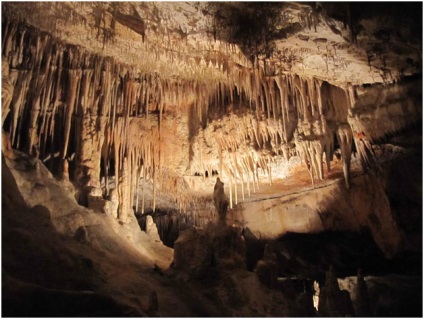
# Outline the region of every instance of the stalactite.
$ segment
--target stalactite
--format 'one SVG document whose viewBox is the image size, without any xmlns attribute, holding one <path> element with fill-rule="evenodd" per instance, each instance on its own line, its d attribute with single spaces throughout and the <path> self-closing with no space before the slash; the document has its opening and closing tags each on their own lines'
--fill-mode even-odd
<svg viewBox="0 0 424 319">
<path fill-rule="evenodd" d="M 9 67 L 8 63 L 4 60 L 2 60 L 2 114 L 2 128 L 3 126 L 5 121 L 10 111 L 10 106 L 12 101 L 14 88 L 13 84 L 11 80 L 9 80 Z"/>
<path fill-rule="evenodd" d="M 71 123 L 73 116 L 77 92 L 78 83 L 80 80 L 82 74 L 81 70 L 69 70 L 68 72 L 69 82 L 69 86 L 67 103 L 65 119 L 64 135 L 65 137 L 64 144 L 62 149 L 62 153 L 61 157 L 62 159 L 66 157 L 68 147 Z"/>
<path fill-rule="evenodd" d="M 321 93 L 321 87 L 322 81 L 318 80 L 316 80 L 315 83 L 317 95 L 317 100 L 320 117 L 321 116 L 323 115 L 323 105 Z"/>
<path fill-rule="evenodd" d="M 286 124 L 288 117 L 286 113 L 286 109 L 288 108 L 285 97 L 286 95 L 286 91 L 285 93 L 286 88 L 282 79 L 282 77 L 279 77 L 276 82 L 277 85 L 279 90 L 280 102 L 281 106 L 282 122 L 282 131 L 283 129 L 282 135 L 284 138 L 284 142 L 287 143 L 287 131 Z"/>
<path fill-rule="evenodd" d="M 41 97 L 41 115 L 42 119 L 40 132 L 40 136 L 44 136 L 43 143 L 43 147 L 47 141 L 48 131 L 48 126 L 54 113 L 54 109 L 56 105 L 56 96 L 53 96 L 56 92 L 54 88 L 55 84 L 54 80 L 56 75 L 58 72 L 58 68 L 57 68 L 59 56 L 56 50 L 52 49 L 49 55 L 49 62 L 45 66 L 45 70 L 47 73 L 47 77 L 45 82 L 46 86 L 43 93 Z M 49 101 L 55 101 L 52 103 Z M 53 104 L 53 107 L 50 105 Z"/>
<path fill-rule="evenodd" d="M 33 89 L 31 93 L 30 100 L 31 107 L 30 108 L 30 120 L 29 124 L 28 145 L 28 153 L 32 153 L 32 155 L 35 155 L 32 148 L 38 146 L 38 136 L 37 131 L 39 114 L 41 110 L 40 103 L 41 95 L 45 85 L 50 69 L 48 68 L 42 73 L 40 66 L 46 44 L 45 39 L 37 38 L 36 46 L 35 51 L 36 55 L 34 69 L 33 67 L 32 72 L 33 76 L 31 80 L 30 85 Z M 50 65 L 51 56 L 50 52 L 46 52 L 46 65 Z"/>
<path fill-rule="evenodd" d="M 343 171 L 345 179 L 346 188 L 350 189 L 350 167 L 351 161 L 352 145 L 352 141 L 353 137 L 352 132 L 350 125 L 345 123 L 340 125 L 337 129 L 337 138 L 341 148 L 343 164 Z"/>
<path fill-rule="evenodd" d="M 146 168 L 144 164 L 142 165 L 143 175 L 142 192 L 142 204 L 141 213 L 144 214 L 145 210 L 145 190 L 146 174 Z"/>
<path fill-rule="evenodd" d="M 229 199 L 230 203 L 229 206 L 231 210 L 233 208 L 233 204 L 232 187 L 232 175 L 230 171 L 229 174 Z"/>
<path fill-rule="evenodd" d="M 362 168 L 364 172 L 365 172 L 374 167 L 375 161 L 374 152 L 372 148 L 372 146 L 370 142 L 363 132 L 355 132 L 354 135 L 354 140 L 357 152 L 358 152 L 361 163 Z"/>
<path fill-rule="evenodd" d="M 269 181 L 269 185 L 272 185 L 272 178 L 271 163 L 271 158 L 272 157 L 268 156 L 268 167 Z"/>
<path fill-rule="evenodd" d="M 26 96 L 27 91 L 29 86 L 29 81 L 32 74 L 31 71 L 25 70 L 21 71 L 18 71 L 18 75 L 16 84 L 14 86 L 13 96 L 11 104 L 12 108 L 11 113 L 12 111 L 12 120 L 10 129 L 10 133 L 12 145 L 15 144 L 17 137 L 20 133 L 18 130 L 18 119 L 22 117 Z"/>
<path fill-rule="evenodd" d="M 242 196 L 242 200 L 245 200 L 245 196 L 244 185 L 244 178 L 243 174 L 244 176 L 243 172 L 240 172 L 241 180 L 241 186 Z"/>
<path fill-rule="evenodd" d="M 315 91 L 315 80 L 311 78 L 310 78 L 306 80 L 307 88 L 307 94 L 309 99 L 311 115 L 313 119 L 314 118 L 316 111 L 315 107 L 317 103 L 317 99 Z"/>
<path fill-rule="evenodd" d="M 156 168 L 154 165 L 153 170 L 153 203 L 152 208 L 153 212 L 155 212 L 156 206 L 156 179 L 157 181 L 156 174 Z"/>
<path fill-rule="evenodd" d="M 129 185 L 129 197 L 130 201 L 129 201 L 132 208 L 134 202 L 135 186 L 136 182 L 135 179 L 137 174 L 135 169 L 134 156 L 134 151 L 133 149 L 129 149 L 129 169 L 132 174 L 130 174 Z"/>
<path fill-rule="evenodd" d="M 135 205 L 135 212 L 139 213 L 138 212 L 139 204 L 139 196 L 140 182 L 142 170 L 143 166 L 138 163 L 138 167 L 135 179 L 135 184 L 136 182 L 135 189 L 136 194 Z"/>
<path fill-rule="evenodd" d="M 350 104 L 350 108 L 354 108 L 357 98 L 356 90 L 354 86 L 350 85 L 347 90 L 347 92 Z"/>
<path fill-rule="evenodd" d="M 237 178 L 235 174 L 234 175 L 234 183 L 233 181 L 234 187 L 234 200 L 236 206 L 238 203 L 238 195 L 237 182 Z"/>
<path fill-rule="evenodd" d="M 251 196 L 250 183 L 250 173 L 247 169 L 247 188 L 249 198 Z M 244 201 L 244 198 L 243 199 Z"/>
</svg>

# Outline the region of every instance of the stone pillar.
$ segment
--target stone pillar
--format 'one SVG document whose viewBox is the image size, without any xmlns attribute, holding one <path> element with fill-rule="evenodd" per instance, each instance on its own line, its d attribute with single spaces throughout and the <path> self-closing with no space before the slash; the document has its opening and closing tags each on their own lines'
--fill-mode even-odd
<svg viewBox="0 0 424 319">
<path fill-rule="evenodd" d="M 213 194 L 214 201 L 214 205 L 217 212 L 218 218 L 218 223 L 221 223 L 226 224 L 226 218 L 228 206 L 228 200 L 224 192 L 224 183 L 220 181 L 220 179 L 218 176 L 216 183 L 214 187 L 214 196 Z"/>
<path fill-rule="evenodd" d="M 358 269 L 357 276 L 357 284 L 354 290 L 354 296 L 355 300 L 354 304 L 355 308 L 355 315 L 359 317 L 369 317 L 373 315 L 371 310 L 366 282 L 365 281 L 361 269 Z"/>
</svg>

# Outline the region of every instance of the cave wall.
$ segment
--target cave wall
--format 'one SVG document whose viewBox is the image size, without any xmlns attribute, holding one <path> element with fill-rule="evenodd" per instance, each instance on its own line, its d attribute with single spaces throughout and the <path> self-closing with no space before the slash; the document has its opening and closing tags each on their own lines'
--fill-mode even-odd
<svg viewBox="0 0 424 319">
<path fill-rule="evenodd" d="M 348 191 L 340 181 L 314 189 L 309 189 L 299 193 L 266 200 L 244 203 L 237 213 L 237 220 L 250 230 L 259 239 L 276 239 L 289 232 L 296 233 L 316 233 L 326 231 L 359 231 L 364 228 L 368 228 L 377 244 L 387 257 L 391 257 L 402 248 L 402 236 L 401 231 L 394 216 L 396 213 L 391 206 L 385 189 L 384 182 L 379 178 L 363 175 L 359 175 L 352 178 L 352 188 Z"/>
</svg>

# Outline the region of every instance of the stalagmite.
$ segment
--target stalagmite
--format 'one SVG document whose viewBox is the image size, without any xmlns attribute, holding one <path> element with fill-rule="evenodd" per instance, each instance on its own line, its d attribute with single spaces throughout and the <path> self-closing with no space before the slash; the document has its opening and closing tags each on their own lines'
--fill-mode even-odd
<svg viewBox="0 0 424 319">
<path fill-rule="evenodd" d="M 219 178 L 217 178 L 216 183 L 214 187 L 214 191 L 213 196 L 215 209 L 217 213 L 218 217 L 218 222 L 221 223 L 226 224 L 226 217 L 228 205 L 228 201 L 225 195 L 224 190 L 224 183 L 221 182 Z"/>
<path fill-rule="evenodd" d="M 64 180 L 69 181 L 69 164 L 67 159 L 63 159 L 62 162 L 62 169 L 61 178 Z"/>
<path fill-rule="evenodd" d="M 323 151 L 322 146 L 320 141 L 315 140 L 311 142 L 310 146 L 311 152 L 311 158 L 314 166 L 315 176 L 319 179 L 324 179 L 323 172 L 323 164 L 322 160 L 323 156 Z"/>
<path fill-rule="evenodd" d="M 10 135 L 8 132 L 2 131 L 2 141 L 1 145 L 2 149 L 2 154 L 6 157 L 4 158 L 14 159 L 15 157 L 15 155 L 11 144 Z"/>
<path fill-rule="evenodd" d="M 130 213 L 131 207 L 131 203 L 129 200 L 130 194 L 130 188 L 129 190 L 130 182 L 130 178 L 128 168 L 128 161 L 127 157 L 124 157 L 123 162 L 122 170 L 122 174 L 120 176 L 121 180 L 119 181 L 120 191 L 120 195 L 118 213 L 119 220 L 124 223 L 127 222 L 129 213 Z"/>
</svg>

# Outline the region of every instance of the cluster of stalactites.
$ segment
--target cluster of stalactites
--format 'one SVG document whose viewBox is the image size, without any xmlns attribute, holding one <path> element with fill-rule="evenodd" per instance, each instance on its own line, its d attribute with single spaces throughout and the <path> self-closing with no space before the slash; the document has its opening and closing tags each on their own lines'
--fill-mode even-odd
<svg viewBox="0 0 424 319">
<path fill-rule="evenodd" d="M 244 200 L 245 194 L 249 195 L 259 187 L 259 176 L 268 176 L 270 184 L 272 182 L 271 165 L 276 154 L 284 154 L 289 157 L 287 151 L 281 143 L 282 128 L 277 121 L 269 120 L 270 121 L 257 120 L 253 113 L 248 111 L 243 115 L 239 116 L 232 114 L 211 122 L 204 130 L 200 130 L 193 144 L 194 156 L 191 165 L 191 172 L 206 171 L 211 177 L 215 171 L 224 177 L 229 187 L 230 207 L 238 201 L 237 188 L 241 186 L 241 195 Z"/>
<path fill-rule="evenodd" d="M 3 107 L 2 118 L 3 128 L 8 130 L 13 146 L 41 158 L 46 162 L 59 157 L 62 167 L 67 166 L 67 160 L 75 160 L 75 179 L 82 188 L 100 188 L 101 161 L 107 179 L 113 162 L 119 206 L 118 214 L 121 219 L 125 220 L 141 181 L 153 180 L 154 194 L 161 169 L 160 152 L 167 152 L 160 145 L 160 127 L 163 111 L 172 108 L 174 112 L 183 105 L 193 104 L 196 96 L 205 96 L 207 100 L 207 93 L 211 88 L 192 81 L 162 79 L 157 75 L 148 75 L 137 73 L 130 67 L 115 63 L 113 59 L 92 54 L 81 48 L 61 43 L 49 35 L 25 26 L 4 21 L 2 42 L 2 70 L 4 68 L 2 94 Z M 108 182 L 105 184 L 104 196 L 109 196 Z"/>
<path fill-rule="evenodd" d="M 322 167 L 323 155 L 325 151 L 328 168 L 332 157 L 334 136 L 345 123 L 350 100 L 349 92 L 332 86 L 317 79 L 305 79 L 297 75 L 288 74 L 267 78 L 261 68 L 252 69 L 226 61 L 227 80 L 210 85 L 193 80 L 163 79 L 154 74 L 140 74 L 130 67 L 116 63 L 111 59 L 92 54 L 81 48 L 63 44 L 48 35 L 26 27 L 5 21 L 3 31 L 2 56 L 10 68 L 5 87 L 2 121 L 9 117 L 8 127 L 13 145 L 43 159 L 60 157 L 64 166 L 67 159 L 76 159 L 75 179 L 83 187 L 100 187 L 100 166 L 103 159 L 106 180 L 112 161 L 119 203 L 119 217 L 125 221 L 141 182 L 145 183 L 150 178 L 153 182 L 153 206 L 154 210 L 157 185 L 162 171 L 161 158 L 166 150 L 161 147 L 161 125 L 163 113 L 171 109 L 175 112 L 189 106 L 193 107 L 195 117 L 189 119 L 199 140 L 212 141 L 216 149 L 208 154 L 216 157 L 209 162 L 203 158 L 193 164 L 211 171 L 218 160 L 220 173 L 226 172 L 231 185 L 235 184 L 235 202 L 237 202 L 237 183 L 241 183 L 243 191 L 246 183 L 248 192 L 258 186 L 258 169 L 267 173 L 272 183 L 271 164 L 275 155 L 283 155 L 288 161 L 294 145 L 308 166 L 312 178 L 323 178 Z M 198 128 L 206 128 L 211 114 L 236 114 L 237 108 L 249 106 L 251 113 L 234 127 L 228 122 L 223 124 L 229 132 L 209 138 Z M 350 161 L 351 142 L 346 141 L 343 158 Z M 199 141 L 197 147 L 199 156 L 204 158 L 205 141 Z M 103 195 L 110 195 L 107 181 Z M 345 143 L 344 136 L 338 143 Z"/>
<path fill-rule="evenodd" d="M 316 78 L 305 78 L 292 74 L 270 77 L 266 77 L 261 69 L 249 70 L 235 64 L 228 83 L 221 83 L 210 99 L 207 112 L 221 114 L 220 119 L 209 123 L 208 128 L 199 130 L 195 146 L 198 156 L 192 164 L 192 171 L 208 171 L 217 167 L 217 158 L 219 162 L 219 172 L 227 175 L 229 184 L 241 183 L 242 187 L 251 177 L 254 185 L 258 169 L 268 173 L 269 182 L 272 183 L 271 166 L 275 155 L 282 155 L 287 161 L 295 150 L 305 163 L 310 173 L 312 181 L 324 178 L 323 163 L 330 170 L 335 146 L 333 141 L 338 140 L 346 173 L 346 183 L 348 184 L 353 135 L 348 123 L 348 111 L 354 101 L 354 90 L 336 87 Z M 223 114 L 231 114 L 227 117 L 222 117 Z M 210 145 L 216 145 L 214 151 Z M 230 191 L 230 203 L 233 196 Z"/>
<path fill-rule="evenodd" d="M 279 115 L 282 123 L 284 142 L 286 143 L 292 140 L 296 146 L 296 151 L 306 164 L 311 176 L 312 183 L 314 184 L 314 179 L 324 179 L 323 163 L 324 159 L 330 172 L 330 164 L 333 158 L 334 146 L 334 137 L 337 137 L 341 150 L 346 173 L 345 175 L 348 185 L 350 162 L 352 147 L 352 134 L 347 121 L 348 110 L 351 106 L 350 91 L 336 87 L 317 79 L 311 78 L 306 79 L 296 75 L 286 75 L 276 78 L 269 78 L 267 86 L 263 85 L 266 102 L 268 117 Z M 275 112 L 281 105 L 281 112 Z M 265 104 L 262 97 L 261 105 Z"/>
</svg>

